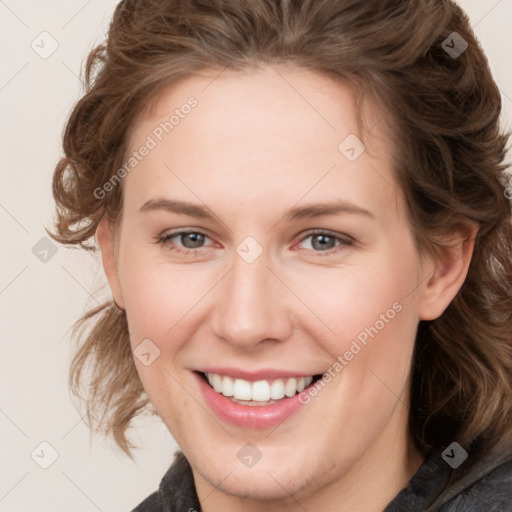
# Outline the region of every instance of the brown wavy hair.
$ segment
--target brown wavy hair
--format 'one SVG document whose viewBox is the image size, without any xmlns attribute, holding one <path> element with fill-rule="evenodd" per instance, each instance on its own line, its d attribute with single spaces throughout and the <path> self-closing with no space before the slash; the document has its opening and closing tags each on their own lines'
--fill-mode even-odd
<svg viewBox="0 0 512 512">
<path fill-rule="evenodd" d="M 464 445 L 479 440 L 486 449 L 512 440 L 512 226 L 505 158 L 509 136 L 500 129 L 501 98 L 483 52 L 475 38 L 465 13 L 450 0 L 214 0 L 124 0 L 117 5 L 106 41 L 92 50 L 85 64 L 85 94 L 74 107 L 63 134 L 64 157 L 57 164 L 52 182 L 57 214 L 52 237 L 63 244 L 76 244 L 95 251 L 94 235 L 99 221 L 106 214 L 114 226 L 122 208 L 122 185 L 115 188 L 99 200 L 96 193 L 124 163 L 128 134 L 138 115 L 158 92 L 178 80 L 205 70 L 245 70 L 248 66 L 287 63 L 356 85 L 360 98 L 371 97 L 385 106 L 395 129 L 395 171 L 409 211 L 411 226 L 421 252 L 441 250 L 439 240 L 463 218 L 476 224 L 479 229 L 467 278 L 456 297 L 438 320 L 419 322 L 411 378 L 410 434 L 422 452 L 443 447 L 455 440 Z M 74 327 L 78 346 L 69 372 L 72 391 L 87 402 L 87 421 L 91 428 L 109 433 L 129 456 L 133 446 L 125 435 L 132 419 L 150 405 L 132 360 L 126 316 L 108 302 L 86 313 Z M 447 54 L 443 40 L 453 46 L 452 32 L 457 32 L 469 47 L 457 58 Z"/>
</svg>

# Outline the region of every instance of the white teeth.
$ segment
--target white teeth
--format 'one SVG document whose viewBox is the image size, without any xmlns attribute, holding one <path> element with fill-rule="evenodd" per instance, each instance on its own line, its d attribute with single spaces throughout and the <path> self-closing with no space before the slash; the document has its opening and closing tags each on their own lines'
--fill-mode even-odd
<svg viewBox="0 0 512 512">
<path fill-rule="evenodd" d="M 252 383 L 252 401 L 269 401 L 271 397 L 270 392 L 270 386 L 268 382 L 263 380 Z"/>
<path fill-rule="evenodd" d="M 272 405 L 276 403 L 275 401 L 271 400 L 263 402 L 251 401 L 242 401 L 232 398 L 230 398 L 230 400 L 241 405 L 252 406 L 261 406 Z"/>
<path fill-rule="evenodd" d="M 297 390 L 297 381 L 295 378 L 292 378 L 288 379 L 285 385 L 285 393 L 287 397 L 290 397 L 294 396 Z"/>
<path fill-rule="evenodd" d="M 234 390 L 233 394 L 234 398 L 241 400 L 251 400 L 252 396 L 251 384 L 247 381 L 240 379 L 236 379 L 234 383 Z"/>
<path fill-rule="evenodd" d="M 221 391 L 224 396 L 229 397 L 233 396 L 234 392 L 234 382 L 232 378 L 227 376 L 223 376 L 222 387 L 222 391 Z"/>
<path fill-rule="evenodd" d="M 277 379 L 271 384 L 270 388 L 270 392 L 271 398 L 275 400 L 278 399 L 282 399 L 285 395 L 285 388 L 283 379 Z"/>
<path fill-rule="evenodd" d="M 219 393 L 221 392 L 223 386 L 222 385 L 222 378 L 221 376 L 217 374 L 213 374 L 212 377 L 212 383 L 211 383 L 215 391 Z"/>
<path fill-rule="evenodd" d="M 210 373 L 206 373 L 207 380 L 216 392 L 228 397 L 232 397 L 237 400 L 244 401 L 267 402 L 271 400 L 278 400 L 287 397 L 292 397 L 298 392 L 302 391 L 312 383 L 313 376 L 306 377 L 282 379 L 276 379 L 271 382 L 264 380 L 257 381 L 252 383 L 243 379 L 232 379 L 231 377 Z"/>
</svg>

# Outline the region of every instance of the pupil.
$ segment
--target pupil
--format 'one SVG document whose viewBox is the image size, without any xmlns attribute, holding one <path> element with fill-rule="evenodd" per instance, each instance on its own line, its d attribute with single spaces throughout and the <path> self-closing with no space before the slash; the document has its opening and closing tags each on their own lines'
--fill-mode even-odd
<svg viewBox="0 0 512 512">
<path fill-rule="evenodd" d="M 327 249 L 333 248 L 334 238 L 330 236 L 324 235 L 314 235 L 312 239 L 312 246 L 316 249 L 324 250 Z M 318 243 L 314 242 L 318 241 Z"/>
<path fill-rule="evenodd" d="M 204 235 L 199 233 L 186 233 L 181 235 L 181 241 L 183 245 L 187 248 L 196 248 L 201 246 L 204 242 Z"/>
</svg>

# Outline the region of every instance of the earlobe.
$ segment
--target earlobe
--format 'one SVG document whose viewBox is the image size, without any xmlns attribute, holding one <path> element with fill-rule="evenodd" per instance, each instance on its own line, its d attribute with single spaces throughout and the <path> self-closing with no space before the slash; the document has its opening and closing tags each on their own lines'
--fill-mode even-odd
<svg viewBox="0 0 512 512">
<path fill-rule="evenodd" d="M 419 315 L 419 320 L 433 320 L 441 316 L 459 291 L 466 278 L 473 253 L 477 227 L 472 224 L 462 229 L 458 230 L 456 236 L 451 236 L 449 241 L 441 246 L 437 257 L 429 259 L 429 264 L 425 266 L 424 274 L 425 278 L 420 292 Z"/>
<path fill-rule="evenodd" d="M 114 235 L 108 218 L 104 215 L 100 221 L 96 230 L 96 240 L 101 252 L 103 267 L 115 302 L 119 308 L 124 308 L 124 304 L 121 291 L 117 266 Z"/>
</svg>

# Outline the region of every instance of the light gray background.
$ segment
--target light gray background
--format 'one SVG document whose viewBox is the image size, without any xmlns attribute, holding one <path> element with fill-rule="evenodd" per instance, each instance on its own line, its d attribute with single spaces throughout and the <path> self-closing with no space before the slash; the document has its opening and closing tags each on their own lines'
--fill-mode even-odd
<svg viewBox="0 0 512 512">
<path fill-rule="evenodd" d="M 57 0 L 43 2 L 35 0 L 0 0 L 1 65 L 0 70 L 0 164 L 2 172 L 0 195 L 0 222 L 3 243 L 0 270 L 1 343 L 0 360 L 0 443 L 1 449 L 0 512 L 87 511 L 127 512 L 154 490 L 171 462 L 176 445 L 164 426 L 156 419 L 137 420 L 133 440 L 143 445 L 132 462 L 110 441 L 98 436 L 91 437 L 69 396 L 67 378 L 71 349 L 69 327 L 83 312 L 109 296 L 98 257 L 76 250 L 59 247 L 57 253 L 45 263 L 33 255 L 32 248 L 45 234 L 43 226 L 51 224 L 54 206 L 51 194 L 51 176 L 60 155 L 60 139 L 66 118 L 81 92 L 80 71 L 83 60 L 92 46 L 102 40 L 117 0 Z M 469 13 L 474 28 L 488 56 L 503 97 L 505 111 L 504 122 L 510 129 L 512 117 L 512 71 L 511 67 L 512 33 L 512 0 L 460 0 L 460 4 Z M 51 39 L 39 35 L 46 30 L 58 44 L 56 51 L 45 60 L 30 46 L 35 39 L 41 53 L 51 48 Z M 41 442 L 48 442 L 59 456 L 49 468 L 43 470 L 39 465 L 51 462 L 51 450 Z"/>
</svg>

